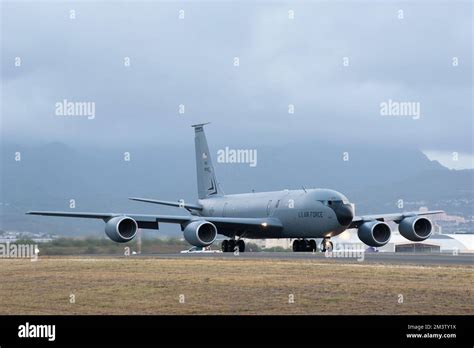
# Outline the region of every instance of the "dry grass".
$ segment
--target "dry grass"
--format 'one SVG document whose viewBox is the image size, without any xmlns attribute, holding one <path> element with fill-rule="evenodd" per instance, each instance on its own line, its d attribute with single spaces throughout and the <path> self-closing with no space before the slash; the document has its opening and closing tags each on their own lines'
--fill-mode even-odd
<svg viewBox="0 0 474 348">
<path fill-rule="evenodd" d="M 473 266 L 445 267 L 398 266 L 357 264 L 346 265 L 326 260 L 314 260 L 184 259 L 124 258 L 80 258 L 42 257 L 39 261 L 0 259 L 0 314 L 473 314 Z M 185 295 L 185 303 L 179 303 L 180 294 Z M 290 293 L 294 295 L 294 303 L 288 303 Z M 70 294 L 75 294 L 75 303 L 70 303 Z M 399 294 L 403 295 L 403 303 L 398 303 Z"/>
</svg>

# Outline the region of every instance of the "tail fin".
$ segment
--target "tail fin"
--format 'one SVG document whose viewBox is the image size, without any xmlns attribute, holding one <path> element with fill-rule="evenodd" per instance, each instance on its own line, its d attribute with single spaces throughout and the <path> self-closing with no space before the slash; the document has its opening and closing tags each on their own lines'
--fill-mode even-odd
<svg viewBox="0 0 474 348">
<path fill-rule="evenodd" d="M 203 127 L 203 126 L 209 123 L 200 124 L 192 125 L 195 131 L 195 147 L 196 163 L 197 175 L 198 197 L 199 199 L 210 198 L 208 197 L 223 195 L 222 191 L 218 185 L 215 175 L 205 133 Z"/>
</svg>

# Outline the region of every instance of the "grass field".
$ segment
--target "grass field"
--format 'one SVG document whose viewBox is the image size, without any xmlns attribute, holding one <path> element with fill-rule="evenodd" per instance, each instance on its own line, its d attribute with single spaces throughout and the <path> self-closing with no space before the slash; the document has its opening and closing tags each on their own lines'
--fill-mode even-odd
<svg viewBox="0 0 474 348">
<path fill-rule="evenodd" d="M 0 259 L 0 314 L 462 314 L 474 314 L 473 294 L 474 268 L 470 266 L 427 266 L 356 264 L 345 264 L 335 263 L 330 260 L 314 260 L 183 259 L 122 258 L 43 257 L 36 261 L 13 259 Z"/>
</svg>

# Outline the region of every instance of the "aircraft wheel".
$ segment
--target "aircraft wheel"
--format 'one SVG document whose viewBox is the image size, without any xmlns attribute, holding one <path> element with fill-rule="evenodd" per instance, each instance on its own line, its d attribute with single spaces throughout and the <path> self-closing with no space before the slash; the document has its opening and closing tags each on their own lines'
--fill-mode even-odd
<svg viewBox="0 0 474 348">
<path fill-rule="evenodd" d="M 323 240 L 320 245 L 320 248 L 321 252 L 325 252 L 326 250 L 326 242 L 323 238 Z"/>
<path fill-rule="evenodd" d="M 293 242 L 292 249 L 293 247 L 293 252 L 297 252 L 300 251 L 300 241 L 296 239 L 296 240 L 293 241 Z"/>
<path fill-rule="evenodd" d="M 228 250 L 228 241 L 226 240 L 224 240 L 221 245 L 221 249 L 223 252 L 227 252 Z"/>
<path fill-rule="evenodd" d="M 315 240 L 310 240 L 309 243 L 309 247 L 310 251 L 315 251 L 317 250 L 317 246 Z"/>
<path fill-rule="evenodd" d="M 238 240 L 237 244 L 238 246 L 239 252 L 244 252 L 245 250 L 245 242 L 242 240 Z"/>
<path fill-rule="evenodd" d="M 235 240 L 229 240 L 228 243 L 228 252 L 234 252 L 235 248 L 236 245 Z"/>
<path fill-rule="evenodd" d="M 322 242 L 320 247 L 322 252 L 326 252 L 327 251 L 331 252 L 333 249 L 333 243 L 328 239 L 324 238 Z"/>
</svg>

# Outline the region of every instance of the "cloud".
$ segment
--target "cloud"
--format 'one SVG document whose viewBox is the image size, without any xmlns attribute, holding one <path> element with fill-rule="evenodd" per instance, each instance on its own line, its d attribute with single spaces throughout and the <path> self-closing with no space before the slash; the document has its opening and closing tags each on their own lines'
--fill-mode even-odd
<svg viewBox="0 0 474 348">
<path fill-rule="evenodd" d="M 212 120 L 217 142 L 224 142 L 231 137 L 254 144 L 319 139 L 348 144 L 356 142 L 377 145 L 391 142 L 432 150 L 472 153 L 472 4 L 459 2 L 381 4 L 363 3 L 270 3 L 266 4 L 201 2 L 197 3 L 105 3 L 83 2 L 70 4 L 61 2 L 17 3 L 7 2 L 2 5 L 2 137 L 14 142 L 49 141 L 108 146 L 167 144 L 190 138 L 189 124 Z M 97 115 L 94 120 L 63 118 L 54 115 L 54 104 L 64 99 L 95 102 Z M 422 116 L 419 120 L 381 117 L 379 104 L 389 99 L 420 102 Z M 13 66 L 15 57 L 22 57 L 22 67 Z M 185 104 L 185 115 L 178 114 L 178 104 Z M 288 104 L 295 104 L 295 115 L 288 114 Z M 186 11 L 184 20 L 178 19 L 179 9 Z M 452 57 L 458 57 L 459 66 L 452 67 Z M 289 9 L 294 10 L 295 19 L 288 19 Z M 240 67 L 233 66 L 234 56 L 239 58 Z M 76 19 L 69 19 L 70 9 L 75 11 Z M 349 58 L 349 66 L 343 67 L 343 57 Z M 401 6 L 405 19 L 397 18 Z M 130 68 L 123 65 L 127 56 L 130 60 Z"/>
</svg>

